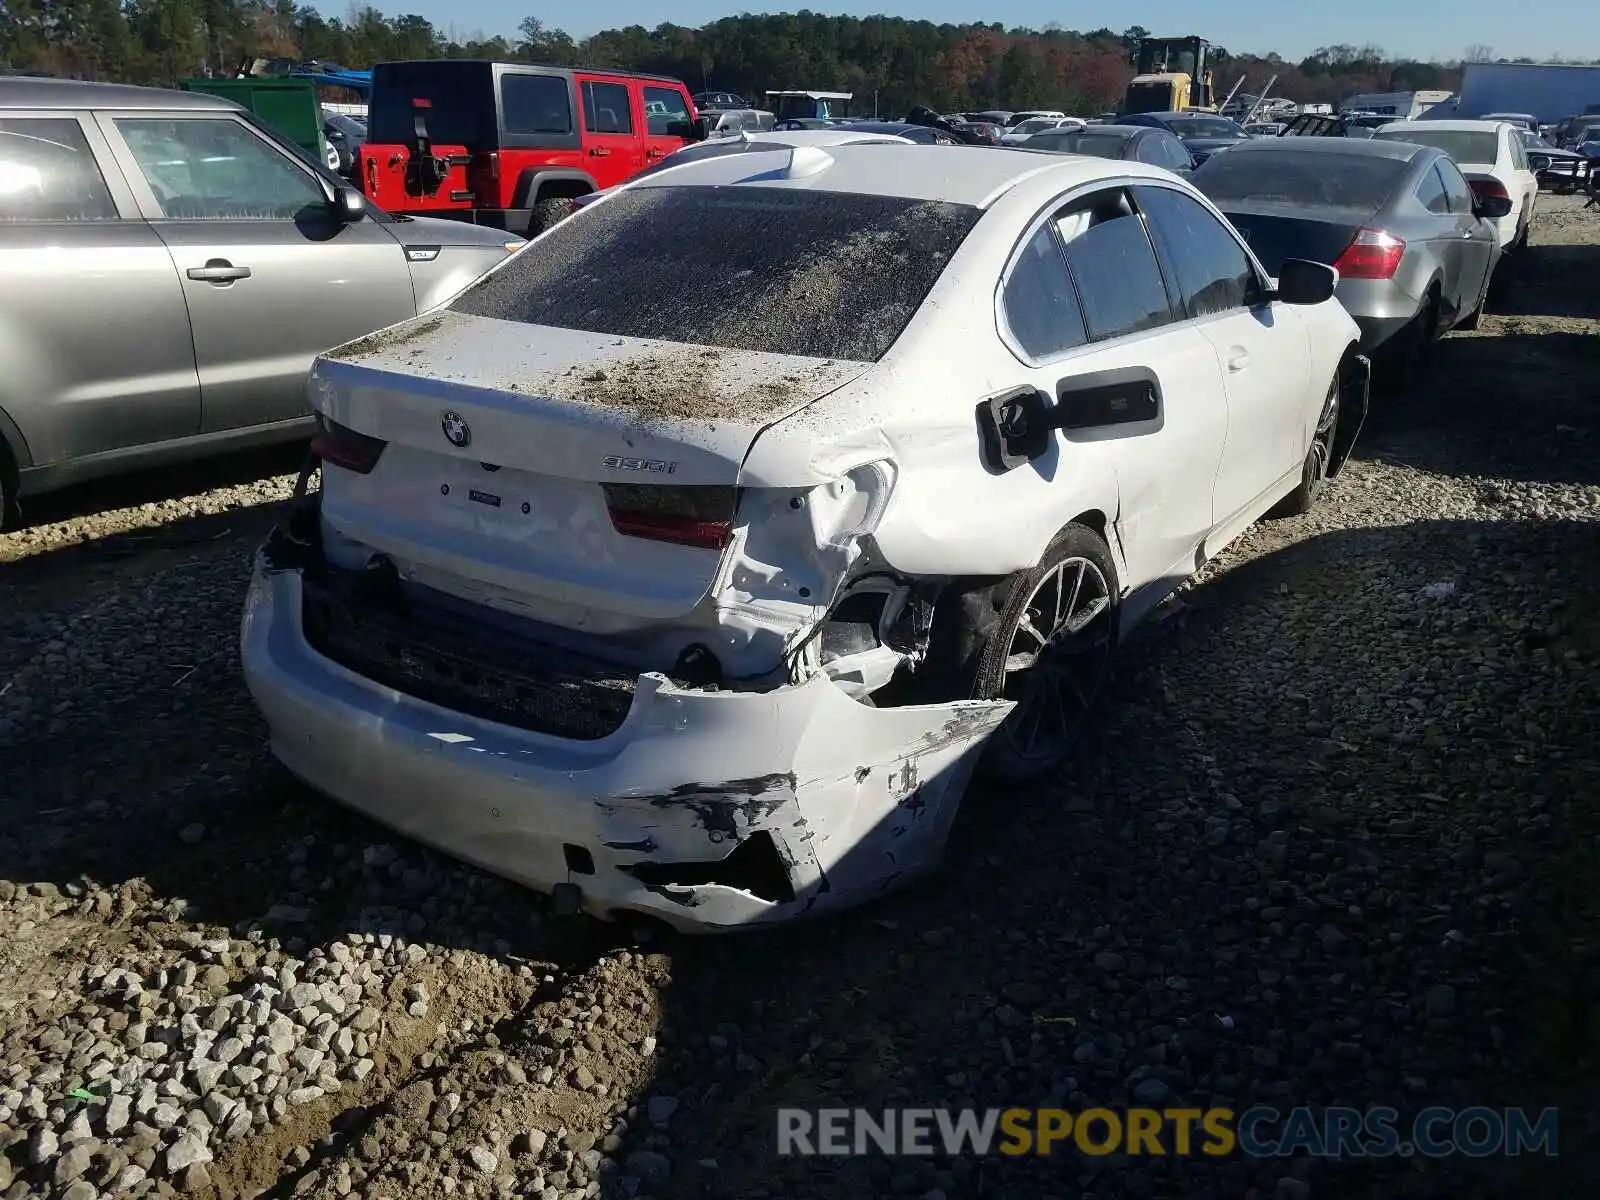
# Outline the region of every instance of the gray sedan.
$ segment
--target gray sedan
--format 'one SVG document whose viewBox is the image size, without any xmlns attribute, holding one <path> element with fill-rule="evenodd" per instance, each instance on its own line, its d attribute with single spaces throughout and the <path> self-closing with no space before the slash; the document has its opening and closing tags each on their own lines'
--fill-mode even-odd
<svg viewBox="0 0 1600 1200">
<path fill-rule="evenodd" d="M 1291 257 L 1332 264 L 1341 273 L 1336 295 L 1361 327 L 1363 352 L 1381 351 L 1401 379 L 1408 378 L 1417 358 L 1437 338 L 1453 328 L 1474 328 L 1482 311 L 1500 251 L 1492 219 L 1505 214 L 1509 201 L 1489 197 L 1479 201 L 1450 157 L 1435 148 L 1394 141 L 1306 137 L 1251 140 L 1212 158 L 1190 178 L 1229 217 L 1270 273 Z"/>
<path fill-rule="evenodd" d="M 450 297 L 507 255 L 522 239 L 456 222 L 395 217 L 368 207 L 360 194 L 234 103 L 195 93 L 17 76 L 0 79 L 0 362 L 0 519 L 16 514 L 16 498 L 94 476 L 261 442 L 296 439 L 312 429 L 304 383 L 312 360 L 325 349 L 410 317 Z"/>
</svg>

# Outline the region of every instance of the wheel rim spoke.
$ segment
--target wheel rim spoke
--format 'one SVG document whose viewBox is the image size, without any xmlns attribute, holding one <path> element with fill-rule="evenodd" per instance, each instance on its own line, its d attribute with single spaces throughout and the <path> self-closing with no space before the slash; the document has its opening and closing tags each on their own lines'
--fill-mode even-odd
<svg viewBox="0 0 1600 1200">
<path fill-rule="evenodd" d="M 1038 581 L 1017 622 L 1005 662 L 1006 691 L 1018 704 L 1001 731 L 1019 757 L 1036 759 L 1056 756 L 1071 742 L 1096 697 L 1113 639 L 1108 617 L 1113 601 L 1104 572 L 1086 557 L 1072 557 L 1052 566 Z"/>
</svg>

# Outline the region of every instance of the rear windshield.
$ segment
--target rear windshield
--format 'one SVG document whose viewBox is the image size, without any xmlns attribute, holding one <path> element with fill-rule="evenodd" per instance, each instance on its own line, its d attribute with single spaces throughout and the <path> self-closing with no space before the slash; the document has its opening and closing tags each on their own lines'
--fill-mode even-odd
<svg viewBox="0 0 1600 1200">
<path fill-rule="evenodd" d="M 433 142 L 443 145 L 464 145 L 470 148 L 496 146 L 499 137 L 492 71 L 487 63 L 430 62 L 426 63 L 388 63 L 376 65 L 368 117 L 368 141 L 379 144 L 405 144 L 412 140 L 415 114 L 425 118 L 427 134 Z M 414 100 L 427 101 L 427 108 L 414 108 Z"/>
<path fill-rule="evenodd" d="M 1029 141 L 1029 147 L 1068 153 L 1114 159 L 1121 157 L 1127 137 L 1123 135 L 1113 135 L 1069 132 L 1060 134 L 1050 133 L 1037 135 Z"/>
<path fill-rule="evenodd" d="M 1268 151 L 1236 151 L 1209 158 L 1189 179 L 1220 207 L 1239 202 L 1278 203 L 1375 210 L 1384 204 L 1411 168 L 1406 160 L 1372 157 L 1365 155 L 1309 152 L 1274 148 Z"/>
<path fill-rule="evenodd" d="M 631 187 L 563 222 L 465 291 L 450 307 L 457 312 L 530 324 L 725 348 L 870 362 L 883 356 L 908 323 L 981 213 L 972 206 L 845 193 L 754 187 Z"/>
<path fill-rule="evenodd" d="M 1492 132 L 1437 130 L 1412 129 L 1380 131 L 1374 135 L 1378 140 L 1401 141 L 1433 147 L 1442 151 L 1459 163 L 1493 164 L 1497 157 L 1497 134 Z"/>
<path fill-rule="evenodd" d="M 1167 119 L 1166 125 L 1173 132 L 1183 138 L 1231 138 L 1244 136 L 1242 128 L 1229 119 L 1214 117 L 1183 117 Z"/>
</svg>

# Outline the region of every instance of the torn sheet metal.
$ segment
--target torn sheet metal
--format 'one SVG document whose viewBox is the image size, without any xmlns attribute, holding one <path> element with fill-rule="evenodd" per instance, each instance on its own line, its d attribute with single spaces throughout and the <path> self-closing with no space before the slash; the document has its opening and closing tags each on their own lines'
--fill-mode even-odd
<svg viewBox="0 0 1600 1200">
<path fill-rule="evenodd" d="M 412 838 L 542 891 L 567 883 L 581 889 L 583 909 L 599 916 L 628 911 L 651 914 L 686 932 L 724 930 L 857 904 L 937 862 L 981 745 L 1013 707 L 1008 700 L 877 708 L 853 700 L 824 675 L 762 693 L 681 688 L 658 673 L 640 675 L 626 719 L 604 738 L 576 742 L 469 716 L 401 694 L 319 655 L 308 644 L 302 622 L 302 570 L 280 557 L 257 560 L 240 635 L 246 683 L 269 722 L 273 751 L 289 769 L 317 789 Z M 780 872 L 783 888 L 716 877 L 725 866 L 759 879 Z M 677 869 L 717 881 L 674 883 Z"/>
</svg>

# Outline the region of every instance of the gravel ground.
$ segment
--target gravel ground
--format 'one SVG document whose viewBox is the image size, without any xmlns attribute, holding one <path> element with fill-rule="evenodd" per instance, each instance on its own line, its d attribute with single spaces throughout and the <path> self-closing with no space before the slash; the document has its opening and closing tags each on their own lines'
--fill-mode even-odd
<svg viewBox="0 0 1600 1200">
<path fill-rule="evenodd" d="M 234 639 L 249 553 L 293 484 L 293 457 L 123 483 L 41 503 L 34 524 L 0 543 L 0 1196 L 592 1197 L 934 1196 L 1182 1197 L 1595 1196 L 1600 1180 L 1591 1134 L 1600 1062 L 1600 833 L 1590 799 L 1600 793 L 1600 426 L 1599 217 L 1551 199 L 1501 312 L 1441 345 L 1417 395 L 1383 416 L 1315 514 L 1258 527 L 1187 589 L 1176 613 L 1128 651 L 1103 721 L 1071 776 L 1045 792 L 973 794 L 944 871 L 919 888 L 825 924 L 707 943 L 549 915 L 543 899 L 401 841 L 307 793 L 274 766 L 239 676 Z M 1109 1104 L 1135 1099 L 1175 1104 L 1562 1104 L 1559 1161 L 1223 1162 L 1056 1155 L 1047 1160 L 777 1159 L 772 1110 L 780 1105 Z"/>
</svg>

